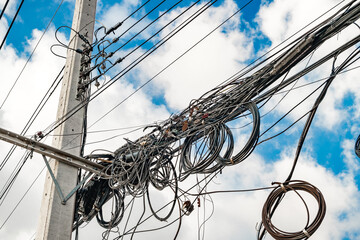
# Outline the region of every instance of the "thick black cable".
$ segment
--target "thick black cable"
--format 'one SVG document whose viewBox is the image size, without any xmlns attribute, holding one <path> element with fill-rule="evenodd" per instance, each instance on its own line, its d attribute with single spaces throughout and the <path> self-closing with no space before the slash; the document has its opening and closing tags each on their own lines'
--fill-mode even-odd
<svg viewBox="0 0 360 240">
<path fill-rule="evenodd" d="M 357 51 L 355 51 L 338 67 L 336 69 L 334 65 L 331 73 L 331 76 L 326 83 L 320 94 L 316 100 L 313 107 L 310 112 L 310 114 L 306 122 L 302 133 L 299 140 L 297 150 L 296 150 L 294 162 L 291 170 L 289 175 L 286 180 L 286 181 L 290 181 L 296 166 L 302 147 L 308 132 L 313 119 L 318 108 L 318 107 L 323 100 L 331 84 L 337 75 L 336 73 L 340 72 L 347 64 L 351 60 L 356 57 L 356 55 L 360 54 L 360 50 L 358 47 Z M 334 64 L 335 64 L 336 57 L 334 60 Z"/>
<path fill-rule="evenodd" d="M 264 54 L 257 58 L 253 61 L 237 72 L 222 82 L 217 86 L 219 86 L 226 83 L 231 81 L 236 78 L 241 77 L 255 69 L 273 57 L 277 55 L 294 44 L 301 39 L 302 36 L 301 36 L 297 38 L 266 58 L 261 61 L 261 59 L 269 54 L 278 48 L 286 42 L 315 22 L 345 1 L 346 0 L 342 0 L 320 15 L 307 24 L 297 31 L 278 44 L 274 47 L 269 50 L 267 50 Z M 315 28 L 310 29 L 306 34 L 309 34 L 315 30 Z M 346 8 L 342 7 L 338 12 Z M 254 65 L 252 68 L 248 69 L 251 65 Z M 260 62 L 256 64 L 255 66 L 254 63 L 258 62 L 259 60 Z M 348 6 L 350 4 L 347 4 L 346 7 Z"/>
</svg>

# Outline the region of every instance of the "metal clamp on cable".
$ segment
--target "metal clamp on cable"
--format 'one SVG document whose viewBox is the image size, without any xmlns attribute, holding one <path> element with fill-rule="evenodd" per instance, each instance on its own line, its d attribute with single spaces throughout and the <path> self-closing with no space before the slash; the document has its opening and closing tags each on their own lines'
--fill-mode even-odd
<svg viewBox="0 0 360 240">
<path fill-rule="evenodd" d="M 307 238 L 310 238 L 310 234 L 304 229 L 302 231 Z"/>
</svg>

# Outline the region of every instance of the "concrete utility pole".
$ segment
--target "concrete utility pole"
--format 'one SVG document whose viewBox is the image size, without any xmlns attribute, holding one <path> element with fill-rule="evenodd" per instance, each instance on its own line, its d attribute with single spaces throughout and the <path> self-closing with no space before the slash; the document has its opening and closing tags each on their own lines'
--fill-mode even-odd
<svg viewBox="0 0 360 240">
<path fill-rule="evenodd" d="M 46 178 L 44 189 L 39 222 L 37 230 L 36 239 L 41 240 L 45 239 L 50 240 L 67 240 L 71 239 L 73 221 L 75 204 L 75 196 L 73 196 L 63 204 L 56 190 L 56 187 L 48 171 Z M 82 55 L 70 49 L 84 49 L 84 40 L 80 39 L 78 34 L 71 30 L 69 49 L 67 52 L 67 57 L 57 115 L 58 120 L 82 101 L 77 98 L 81 59 Z M 78 156 L 80 155 L 81 135 L 77 136 L 75 135 L 65 136 L 69 134 L 81 133 L 83 129 L 84 108 L 78 112 L 56 129 L 55 134 L 64 136 L 56 136 L 53 140 L 53 146 L 59 149 L 67 148 L 69 153 Z M 83 36 L 91 43 L 93 35 L 95 19 L 96 5 L 97 0 L 76 0 L 72 28 Z M 65 163 L 52 160 L 50 164 L 58 183 L 65 194 L 71 192 L 77 184 L 77 177 L 78 169 Z"/>
</svg>

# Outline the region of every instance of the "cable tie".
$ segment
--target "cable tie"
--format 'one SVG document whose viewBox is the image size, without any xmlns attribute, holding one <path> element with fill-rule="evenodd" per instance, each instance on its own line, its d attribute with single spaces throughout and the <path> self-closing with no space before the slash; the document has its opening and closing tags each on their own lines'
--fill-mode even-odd
<svg viewBox="0 0 360 240">
<path fill-rule="evenodd" d="M 280 186 L 282 190 L 286 193 L 287 191 L 283 184 L 281 183 L 280 182 Z"/>
<path fill-rule="evenodd" d="M 230 160 L 231 164 L 234 164 L 233 158 L 231 156 Z"/>
<path fill-rule="evenodd" d="M 309 238 L 310 238 L 311 235 L 304 229 L 302 231 L 308 239 Z"/>
</svg>

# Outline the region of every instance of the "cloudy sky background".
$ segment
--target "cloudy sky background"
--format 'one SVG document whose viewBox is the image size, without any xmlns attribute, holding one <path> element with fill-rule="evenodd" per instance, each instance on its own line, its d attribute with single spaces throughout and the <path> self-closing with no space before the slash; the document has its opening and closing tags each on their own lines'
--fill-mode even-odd
<svg viewBox="0 0 360 240">
<path fill-rule="evenodd" d="M 206 35 L 248 1 L 223 0 L 218 2 L 123 78 L 118 81 L 92 102 L 89 107 L 89 130 L 88 143 L 110 138 L 112 140 L 86 145 L 86 154 L 96 149 L 114 150 L 124 144 L 124 137 L 134 140 L 143 134 L 142 130 L 126 133 L 141 126 L 166 119 L 172 114 L 182 110 L 194 99 L 221 83 L 255 59 L 337 4 L 343 5 L 350 1 L 310 0 L 290 0 L 254 1 L 242 11 L 129 99 L 99 121 L 102 116 Z M 327 203 L 327 212 L 323 223 L 312 239 L 359 239 L 360 204 L 359 177 L 360 163 L 353 150 L 355 140 L 360 132 L 360 91 L 359 70 L 355 69 L 337 77 L 320 106 L 305 143 L 293 178 L 309 181 L 321 190 Z M 0 104 L 18 77 L 17 83 L 0 111 L 0 127 L 20 133 L 31 115 L 64 64 L 64 59 L 54 56 L 48 49 L 57 42 L 54 36 L 57 28 L 63 25 L 71 25 L 74 1 L 64 1 L 48 30 L 19 78 L 20 73 L 57 7 L 61 1 L 26 0 L 4 46 L 0 51 Z M 256 227 L 261 220 L 261 210 L 270 191 L 245 193 L 218 194 L 201 200 L 203 204 L 190 215 L 183 218 L 179 239 L 197 239 L 200 223 L 209 216 L 214 208 L 213 214 L 205 226 L 205 239 L 255 239 Z M 258 146 L 251 156 L 239 165 L 227 168 L 209 184 L 208 190 L 216 189 L 227 190 L 270 186 L 272 181 L 284 181 L 289 173 L 297 144 L 305 121 L 301 121 L 283 135 Z M 33 158 L 28 160 L 6 197 L 0 200 L 0 239 L 31 239 L 36 230 L 45 175 L 44 164 L 41 156 L 35 154 Z M 277 106 L 271 113 L 262 119 L 261 132 L 322 83 L 318 83 L 291 91 L 278 105 L 283 94 L 274 97 L 261 111 L 263 115 Z M 306 220 L 305 208 L 298 198 L 289 194 L 274 218 L 274 224 L 282 229 L 292 231 L 301 230 Z M 127 16 L 139 6 L 141 1 L 105 1 L 98 1 L 97 14 L 97 25 L 112 26 Z M 56 91 L 25 136 L 29 136 L 48 127 L 55 119 L 59 91 Z M 313 62 L 360 33 L 360 29 L 353 24 L 318 49 L 309 61 Z M 120 52 L 119 57 L 151 35 L 191 4 L 188 0 L 182 3 L 139 37 L 137 42 Z M 266 135 L 263 139 L 283 130 L 310 109 L 317 95 L 315 94 Z M 0 172 L 0 187 L 1 189 L 25 151 L 18 148 Z M 135 235 L 134 239 L 171 239 L 177 228 L 177 223 L 158 231 Z M 297 87 L 329 76 L 331 69 L 331 62 L 299 80 Z M 104 230 L 94 221 L 80 230 L 80 239 L 101 239 L 101 234 Z M 6 31 L 20 1 L 13 0 L 10 4 L 0 22 L 0 40 Z M 246 139 L 246 130 L 234 130 L 238 150 Z M 140 210 L 133 212 L 129 226 L 133 226 L 141 215 L 141 199 L 133 205 Z M 164 226 L 161 222 L 150 220 L 138 228 L 141 230 Z M 146 50 L 141 49 L 115 69 L 110 75 L 121 70 L 128 63 Z M 12 145 L 0 141 L 0 162 L 5 157 Z M 172 198 L 167 194 L 154 193 L 154 197 L 160 202 Z M 131 32 L 129 37 L 152 20 L 152 15 Z M 117 35 L 139 17 L 135 16 L 117 31 Z M 68 39 L 69 31 L 60 31 L 59 36 L 65 43 Z M 310 196 L 308 201 L 313 213 L 318 209 Z M 32 186 L 15 211 L 11 212 L 34 181 Z M 184 187 L 193 185 L 197 179 L 193 178 L 184 183 Z M 120 129 L 109 132 L 97 133 L 90 132 L 105 129 Z M 55 48 L 58 55 L 66 55 L 65 49 Z M 292 73 L 305 67 L 308 59 L 298 66 Z M 165 36 L 169 29 L 156 37 Z M 6 1 L 0 0 L 0 8 Z M 50 137 L 44 142 L 51 143 Z M 346 53 L 338 60 L 346 58 Z M 176 209 L 173 218 L 177 217 Z M 191 10 L 199 9 L 200 5 Z"/>
</svg>

